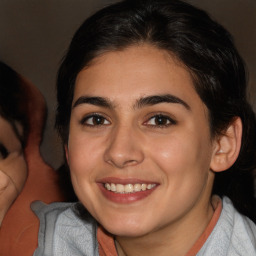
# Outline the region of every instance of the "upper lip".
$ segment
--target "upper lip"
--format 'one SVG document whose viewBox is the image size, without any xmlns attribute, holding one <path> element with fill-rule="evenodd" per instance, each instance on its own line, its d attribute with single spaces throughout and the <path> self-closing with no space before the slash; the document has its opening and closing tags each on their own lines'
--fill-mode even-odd
<svg viewBox="0 0 256 256">
<path fill-rule="evenodd" d="M 103 178 L 97 181 L 99 183 L 103 183 L 103 184 L 107 183 L 122 184 L 124 185 L 129 184 L 159 184 L 158 182 L 134 178 L 126 178 L 110 177 L 105 177 L 107 178 Z"/>
</svg>

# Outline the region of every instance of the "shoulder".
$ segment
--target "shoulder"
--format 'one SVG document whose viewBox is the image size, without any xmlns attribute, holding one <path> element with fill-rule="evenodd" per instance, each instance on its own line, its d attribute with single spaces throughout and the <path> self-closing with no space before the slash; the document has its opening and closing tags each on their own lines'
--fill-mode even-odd
<svg viewBox="0 0 256 256">
<path fill-rule="evenodd" d="M 239 240 L 239 244 L 242 243 L 246 243 L 244 244 L 252 243 L 254 246 L 255 251 L 256 249 L 256 227 L 255 223 L 245 216 L 239 213 L 234 207 L 230 199 L 224 196 L 223 201 L 223 208 L 220 220 L 221 224 L 224 225 L 226 230 L 232 230 L 235 241 L 238 242 L 238 238 Z"/>
<path fill-rule="evenodd" d="M 82 218 L 78 216 L 77 209 L 78 203 L 55 203 L 47 205 L 41 202 L 34 202 L 31 207 L 38 217 L 40 221 L 40 225 L 38 237 L 38 247 L 33 256 L 56 255 L 97 255 L 98 247 L 96 237 L 97 223 L 88 213 Z"/>
<path fill-rule="evenodd" d="M 225 256 L 252 255 L 256 255 L 256 226 L 250 219 L 243 215 L 238 212 L 234 207 L 230 199 L 224 196 L 223 201 L 223 208 L 219 219 L 216 225 L 208 239 L 203 247 L 200 251 L 198 255 L 214 255 Z"/>
</svg>

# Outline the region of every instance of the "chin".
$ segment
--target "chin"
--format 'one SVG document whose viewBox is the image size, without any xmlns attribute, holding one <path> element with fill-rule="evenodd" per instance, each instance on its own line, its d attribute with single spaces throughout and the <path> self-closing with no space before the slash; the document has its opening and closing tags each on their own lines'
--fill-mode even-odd
<svg viewBox="0 0 256 256">
<path fill-rule="evenodd" d="M 108 223 L 102 223 L 103 227 L 110 233 L 116 236 L 129 237 L 138 237 L 142 236 L 146 234 L 150 231 L 147 225 L 144 222 L 142 226 L 141 223 L 143 222 L 139 221 L 129 220 L 126 221 L 123 220 L 119 221 L 105 221 Z"/>
</svg>

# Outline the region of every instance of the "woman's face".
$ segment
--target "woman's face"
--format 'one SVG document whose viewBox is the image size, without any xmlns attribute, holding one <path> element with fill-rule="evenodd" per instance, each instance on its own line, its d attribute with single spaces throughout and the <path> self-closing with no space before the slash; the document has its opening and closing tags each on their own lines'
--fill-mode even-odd
<svg viewBox="0 0 256 256">
<path fill-rule="evenodd" d="M 5 214 L 13 202 L 17 197 L 21 191 L 26 180 L 27 174 L 27 168 L 23 153 L 22 145 L 15 132 L 11 124 L 7 120 L 0 116 L 0 223 L 1 223 Z M 22 134 L 22 129 L 20 125 L 16 123 L 17 130 Z"/>
<path fill-rule="evenodd" d="M 71 172 L 72 183 L 79 199 L 94 217 L 110 232 L 116 235 L 135 237 L 165 229 L 174 228 L 178 222 L 188 223 L 201 223 L 209 211 L 213 174 L 210 169 L 214 148 L 214 144 L 210 134 L 207 109 L 197 94 L 193 86 L 193 82 L 189 73 L 180 62 L 163 51 L 150 46 L 132 46 L 122 51 L 109 52 L 94 60 L 91 66 L 81 71 L 78 75 L 76 81 L 71 115 L 69 140 L 66 150 L 67 157 Z"/>
</svg>

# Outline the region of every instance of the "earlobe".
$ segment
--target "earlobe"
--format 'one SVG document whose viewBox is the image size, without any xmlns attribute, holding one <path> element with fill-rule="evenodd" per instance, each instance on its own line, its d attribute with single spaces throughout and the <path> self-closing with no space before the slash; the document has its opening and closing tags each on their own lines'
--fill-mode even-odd
<svg viewBox="0 0 256 256">
<path fill-rule="evenodd" d="M 239 154 L 241 146 L 242 134 L 242 123 L 240 118 L 236 117 L 230 124 L 226 130 L 217 138 L 216 139 L 210 167 L 212 171 L 217 172 L 219 172 L 224 171 L 228 169 L 233 165 L 237 158 Z"/>
</svg>

